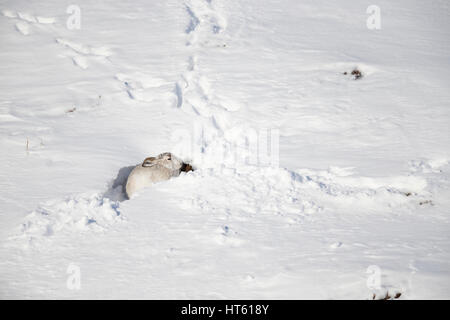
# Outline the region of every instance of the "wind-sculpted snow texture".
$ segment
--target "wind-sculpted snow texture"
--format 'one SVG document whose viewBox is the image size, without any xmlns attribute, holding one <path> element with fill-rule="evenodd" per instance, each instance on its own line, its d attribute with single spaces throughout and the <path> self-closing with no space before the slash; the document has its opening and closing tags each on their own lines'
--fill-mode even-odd
<svg viewBox="0 0 450 320">
<path fill-rule="evenodd" d="M 187 0 L 116 2 L 77 1 L 81 20 L 79 29 L 69 28 L 68 20 L 74 13 L 57 1 L 17 1 L 0 3 L 0 147 L 0 298 L 277 299 L 369 299 L 402 293 L 399 299 L 450 298 L 450 238 L 449 59 L 450 38 L 449 5 L 444 1 L 379 1 L 382 29 L 372 30 L 365 24 L 370 15 L 359 1 Z M 130 201 L 125 195 L 125 181 L 131 169 L 145 158 L 169 151 L 195 166 L 195 170 L 139 191 Z M 78 267 L 81 287 L 68 285 L 72 265 Z M 256 137 L 258 147 L 251 149 Z"/>
</svg>

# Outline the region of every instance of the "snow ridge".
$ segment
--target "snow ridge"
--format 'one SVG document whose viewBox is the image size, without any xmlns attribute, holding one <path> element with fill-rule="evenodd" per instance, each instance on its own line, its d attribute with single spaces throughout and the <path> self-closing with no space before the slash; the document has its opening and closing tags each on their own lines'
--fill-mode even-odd
<svg viewBox="0 0 450 320">
<path fill-rule="evenodd" d="M 124 217 L 121 215 L 118 202 L 114 202 L 97 194 L 90 195 L 82 194 L 81 195 L 71 196 L 64 200 L 55 200 L 46 202 L 33 212 L 26 216 L 17 235 L 10 238 L 26 245 L 32 245 L 61 234 L 75 232 L 104 232 L 113 224 L 120 221 L 124 221 Z"/>
</svg>

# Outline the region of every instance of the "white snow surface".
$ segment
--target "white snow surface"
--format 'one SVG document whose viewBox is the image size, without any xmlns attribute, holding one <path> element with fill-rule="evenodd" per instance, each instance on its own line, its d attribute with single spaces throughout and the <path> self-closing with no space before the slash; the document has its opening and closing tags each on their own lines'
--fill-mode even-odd
<svg viewBox="0 0 450 320">
<path fill-rule="evenodd" d="M 80 30 L 67 28 L 69 1 L 2 0 L 0 8 L 0 298 L 91 299 L 106 298 L 151 299 L 364 299 L 402 292 L 400 299 L 450 299 L 450 22 L 449 1 L 380 0 L 375 4 L 381 8 L 381 30 L 370 30 L 366 25 L 368 4 L 360 1 L 290 0 L 195 0 L 77 1 L 81 19 Z M 130 168 L 145 158 L 169 151 L 192 163 L 197 170 L 147 188 L 128 201 L 121 188 Z M 279 132 L 279 166 L 234 161 L 245 154 L 244 141 L 249 132 Z M 71 266 L 80 267 L 80 289 L 67 285 Z M 380 287 L 368 285 L 374 266 L 380 270 Z M 364 76 L 355 81 L 349 73 L 357 67 Z"/>
</svg>

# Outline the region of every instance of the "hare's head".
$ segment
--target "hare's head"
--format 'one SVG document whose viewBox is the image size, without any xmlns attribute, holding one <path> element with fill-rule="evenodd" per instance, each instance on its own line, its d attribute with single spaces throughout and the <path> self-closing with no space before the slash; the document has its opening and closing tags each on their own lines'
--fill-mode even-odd
<svg viewBox="0 0 450 320">
<path fill-rule="evenodd" d="M 156 157 L 149 157 L 144 160 L 142 164 L 142 167 L 151 167 L 157 165 L 159 165 L 171 170 L 181 170 L 183 163 L 181 160 L 174 156 L 170 153 L 166 152 L 168 153 L 163 153 L 159 155 Z"/>
<path fill-rule="evenodd" d="M 183 163 L 181 160 L 170 153 L 166 152 L 168 153 L 163 153 L 157 156 L 157 162 L 161 165 L 169 169 L 176 170 L 180 170 L 181 166 L 182 168 Z"/>
<path fill-rule="evenodd" d="M 170 153 L 166 152 L 159 155 L 155 157 L 149 157 L 144 160 L 141 167 L 149 167 L 158 166 L 155 168 L 162 167 L 170 170 L 175 173 L 194 171 L 194 168 L 189 164 L 184 162 Z"/>
</svg>

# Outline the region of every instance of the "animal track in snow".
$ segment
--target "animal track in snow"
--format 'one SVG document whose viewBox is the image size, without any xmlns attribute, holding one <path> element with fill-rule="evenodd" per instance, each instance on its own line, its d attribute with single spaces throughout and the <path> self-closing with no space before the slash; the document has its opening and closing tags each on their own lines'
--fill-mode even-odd
<svg viewBox="0 0 450 320">
<path fill-rule="evenodd" d="M 85 55 L 89 55 L 105 57 L 110 57 L 111 53 L 109 49 L 105 47 L 94 47 L 88 46 L 74 42 L 64 39 L 58 38 L 54 40 L 59 44 L 70 49 L 76 53 Z"/>
<path fill-rule="evenodd" d="M 25 35 L 29 35 L 30 31 L 29 25 L 27 23 L 23 22 L 17 22 L 15 26 L 18 31 L 22 34 Z"/>
<path fill-rule="evenodd" d="M 180 84 L 181 83 L 176 83 L 175 88 L 175 93 L 177 98 L 177 102 L 176 104 L 177 108 L 180 108 L 182 106 L 183 102 L 183 90 Z"/>
<path fill-rule="evenodd" d="M 74 56 L 72 59 L 75 65 L 81 68 L 82 69 L 87 69 L 88 67 L 88 66 L 87 62 L 85 58 L 81 56 Z"/>
<path fill-rule="evenodd" d="M 172 105 L 178 105 L 176 94 L 174 91 L 171 83 L 159 78 L 150 77 L 147 75 L 141 74 L 127 75 L 122 73 L 118 73 L 114 77 L 122 83 L 127 94 L 130 99 L 143 102 L 160 101 L 168 103 Z"/>
<path fill-rule="evenodd" d="M 17 14 L 13 11 L 6 9 L 5 9 L 1 11 L 2 15 L 9 18 L 17 18 Z"/>
<path fill-rule="evenodd" d="M 56 22 L 56 18 L 52 17 L 34 16 L 28 13 L 17 12 L 17 13 L 11 10 L 5 9 L 1 11 L 2 15 L 8 18 L 15 18 L 28 22 L 32 23 L 47 24 L 51 24 Z"/>
<path fill-rule="evenodd" d="M 227 23 L 227 19 L 221 12 L 216 2 L 204 0 L 188 0 L 184 2 L 188 18 L 188 23 L 185 30 L 186 36 L 186 45 L 190 47 L 191 54 L 187 58 L 187 66 L 186 71 L 181 74 L 179 79 L 173 86 L 173 91 L 176 97 L 176 106 L 184 112 L 188 114 L 200 117 L 199 120 L 205 128 L 211 128 L 212 134 L 203 137 L 203 141 L 201 147 L 202 153 L 220 153 L 234 142 L 228 139 L 224 133 L 230 129 L 231 119 L 229 112 L 237 110 L 238 107 L 233 108 L 233 103 L 223 98 L 218 98 L 214 93 L 214 89 L 211 82 L 206 73 L 203 74 L 199 62 L 199 52 L 203 53 L 211 47 L 209 44 L 215 41 L 220 41 L 222 31 L 226 29 Z M 222 105 L 225 100 L 227 106 Z"/>
<path fill-rule="evenodd" d="M 28 22 L 32 23 L 36 23 L 37 21 L 37 20 L 33 15 L 26 13 L 17 12 L 17 16 L 21 19 Z"/>
<path fill-rule="evenodd" d="M 52 24 L 56 22 L 56 19 L 52 17 L 46 17 L 36 16 L 37 22 L 41 24 Z"/>
<path fill-rule="evenodd" d="M 227 22 L 226 18 L 216 9 L 212 1 L 188 0 L 185 4 L 186 10 L 189 16 L 189 23 L 185 31 L 188 36 L 187 45 L 193 45 L 197 44 L 199 39 L 207 40 L 204 36 L 200 36 L 204 34 L 217 34 L 222 32 L 226 28 Z"/>
<path fill-rule="evenodd" d="M 17 12 L 17 13 L 11 10 L 5 9 L 1 11 L 3 16 L 12 19 L 21 20 L 14 25 L 17 31 L 24 35 L 30 35 L 30 24 L 53 24 L 56 20 L 55 18 L 51 17 L 34 16 L 28 13 Z"/>
<path fill-rule="evenodd" d="M 106 59 L 112 54 L 107 47 L 96 47 L 88 46 L 71 41 L 66 39 L 56 38 L 55 41 L 60 45 L 70 50 L 71 52 L 69 56 L 72 60 L 74 64 L 82 69 L 88 69 L 88 62 L 87 57 Z"/>
<path fill-rule="evenodd" d="M 226 225 L 224 225 L 216 230 L 217 235 L 216 235 L 215 239 L 218 244 L 223 245 L 227 245 L 232 247 L 236 247 L 241 245 L 246 241 L 242 240 L 236 231 L 230 227 Z"/>
<path fill-rule="evenodd" d="M 441 159 L 437 159 L 429 160 L 428 159 L 414 160 L 410 161 L 409 166 L 410 166 L 410 170 L 415 173 L 439 173 L 445 165 L 449 164 L 450 161 L 444 158 L 439 158 Z"/>
<path fill-rule="evenodd" d="M 186 29 L 186 33 L 188 34 L 192 33 L 196 29 L 200 22 L 196 15 L 195 14 L 192 10 L 190 6 L 186 6 L 187 13 L 189 14 L 190 20 L 189 24 Z"/>
</svg>

